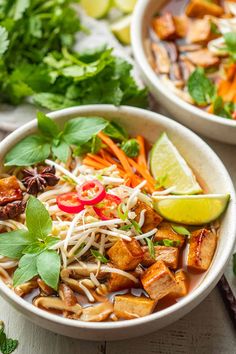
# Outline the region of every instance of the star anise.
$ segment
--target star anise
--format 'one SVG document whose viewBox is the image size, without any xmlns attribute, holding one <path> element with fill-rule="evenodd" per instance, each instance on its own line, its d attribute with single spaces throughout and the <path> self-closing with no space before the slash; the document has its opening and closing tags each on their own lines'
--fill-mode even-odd
<svg viewBox="0 0 236 354">
<path fill-rule="evenodd" d="M 55 176 L 55 167 L 53 166 L 42 166 L 40 167 L 36 167 L 32 169 L 25 169 L 22 171 L 24 176 L 22 182 L 27 189 L 27 193 L 31 194 L 36 195 L 40 192 L 41 192 L 48 186 L 54 186 L 58 183 L 59 179 L 59 178 Z"/>
</svg>

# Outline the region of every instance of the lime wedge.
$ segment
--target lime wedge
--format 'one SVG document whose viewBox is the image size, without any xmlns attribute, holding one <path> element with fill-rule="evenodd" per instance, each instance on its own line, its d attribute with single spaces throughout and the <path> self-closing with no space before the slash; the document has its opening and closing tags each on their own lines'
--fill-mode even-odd
<svg viewBox="0 0 236 354">
<path fill-rule="evenodd" d="M 111 2 L 111 0 L 81 0 L 80 3 L 83 8 L 87 14 L 87 15 L 97 19 L 105 16 L 108 12 L 110 8 Z"/>
<path fill-rule="evenodd" d="M 134 8 L 136 4 L 137 0 L 114 0 L 114 5 L 120 10 L 125 13 L 129 13 L 133 12 Z"/>
<path fill-rule="evenodd" d="M 113 33 L 122 43 L 127 45 L 131 43 L 130 27 L 131 23 L 131 16 L 127 16 L 120 19 L 111 25 L 111 30 Z"/>
<path fill-rule="evenodd" d="M 195 177 L 192 171 L 171 141 L 169 139 L 166 133 L 163 133 L 156 143 L 154 145 L 151 152 L 150 165 L 152 174 L 154 178 L 158 181 L 162 180 L 162 183 L 165 188 L 176 186 L 172 193 L 175 194 L 194 194 L 201 193 L 202 190 Z"/>
<path fill-rule="evenodd" d="M 230 194 L 215 194 L 209 195 L 205 195 L 183 196 L 167 196 L 157 197 L 153 198 L 153 202 L 154 208 L 161 216 L 168 220 L 173 222 L 178 223 L 189 225 L 201 225 L 209 223 L 216 219 L 224 212 L 226 208 L 230 198 Z"/>
</svg>

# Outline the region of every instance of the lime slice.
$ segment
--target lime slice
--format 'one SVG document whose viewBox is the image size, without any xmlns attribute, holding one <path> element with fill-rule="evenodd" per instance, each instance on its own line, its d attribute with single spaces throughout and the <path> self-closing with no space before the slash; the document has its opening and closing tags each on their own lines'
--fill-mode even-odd
<svg viewBox="0 0 236 354">
<path fill-rule="evenodd" d="M 97 19 L 105 16 L 108 12 L 110 8 L 111 0 L 81 0 L 80 3 L 83 8 L 87 14 L 87 15 Z"/>
<path fill-rule="evenodd" d="M 129 13 L 133 12 L 134 8 L 136 4 L 137 0 L 114 0 L 114 5 L 120 10 L 125 13 Z"/>
<path fill-rule="evenodd" d="M 132 16 L 127 16 L 120 19 L 111 25 L 111 30 L 113 33 L 122 43 L 127 45 L 131 43 L 131 39 L 130 30 L 131 20 Z"/>
<path fill-rule="evenodd" d="M 162 180 L 163 187 L 168 188 L 174 186 L 176 186 L 172 193 L 175 194 L 194 194 L 201 193 L 202 190 L 195 177 L 192 171 L 171 141 L 169 139 L 166 133 L 163 133 L 156 143 L 154 145 L 151 152 L 150 165 L 152 174 L 157 181 Z"/>
<path fill-rule="evenodd" d="M 153 198 L 154 208 L 161 216 L 168 220 L 173 222 L 178 223 L 189 225 L 201 225 L 206 224 L 215 220 L 224 212 L 226 208 L 230 198 L 230 194 L 215 194 L 209 195 L 205 195 L 183 196 L 167 196 L 157 197 Z"/>
</svg>

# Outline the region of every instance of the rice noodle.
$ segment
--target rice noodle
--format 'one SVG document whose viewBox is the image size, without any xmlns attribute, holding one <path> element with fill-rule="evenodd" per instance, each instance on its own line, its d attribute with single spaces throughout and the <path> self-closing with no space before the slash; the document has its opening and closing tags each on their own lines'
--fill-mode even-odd
<svg viewBox="0 0 236 354">
<path fill-rule="evenodd" d="M 138 283 L 138 281 L 136 277 L 129 273 L 120 269 L 110 267 L 106 266 L 103 266 L 102 269 L 103 272 L 112 273 L 114 273 L 119 274 L 128 278 L 136 283 Z"/>
</svg>

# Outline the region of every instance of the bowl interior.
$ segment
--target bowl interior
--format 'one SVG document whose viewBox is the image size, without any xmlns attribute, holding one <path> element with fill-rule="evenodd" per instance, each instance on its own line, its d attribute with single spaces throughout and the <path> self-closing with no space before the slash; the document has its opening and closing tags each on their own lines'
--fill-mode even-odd
<svg viewBox="0 0 236 354">
<path fill-rule="evenodd" d="M 83 116 L 100 116 L 111 120 L 115 120 L 123 125 L 128 130 L 131 135 L 142 134 L 150 143 L 154 143 L 161 133 L 165 131 L 188 163 L 194 170 L 204 183 L 206 188 L 212 193 L 231 193 L 231 199 L 227 211 L 222 219 L 219 242 L 211 266 L 200 285 L 178 303 L 166 309 L 143 318 L 124 322 L 91 324 L 92 323 L 83 323 L 83 327 L 94 327 L 113 328 L 121 326 L 121 323 L 126 326 L 132 326 L 132 322 L 145 322 L 149 317 L 160 318 L 186 305 L 203 292 L 214 282 L 219 278 L 228 259 L 233 249 L 235 237 L 235 198 L 233 185 L 227 172 L 222 163 L 213 151 L 195 134 L 186 128 L 175 122 L 160 115 L 151 112 L 129 107 L 123 107 L 117 108 L 113 106 L 106 105 L 75 107 L 49 114 L 62 126 L 69 118 Z M 3 169 L 4 156 L 10 148 L 27 135 L 37 131 L 37 125 L 35 120 L 20 128 L 5 139 L 0 145 L 0 170 Z M 80 327 L 82 322 L 58 318 L 58 316 L 50 315 L 54 320 Z M 9 293 L 9 289 L 0 282 L 0 289 L 9 297 L 14 301 L 19 302 L 17 295 Z M 44 311 L 36 309 L 31 304 L 27 304 L 31 311 L 40 315 L 48 317 L 48 314 L 43 314 Z"/>
<path fill-rule="evenodd" d="M 153 16 L 161 10 L 164 4 L 168 2 L 168 0 L 144 0 L 137 3 L 132 24 L 132 44 L 136 60 L 149 80 L 151 84 L 149 87 L 153 92 L 158 91 L 160 104 L 163 100 L 172 101 L 176 105 L 193 115 L 197 116 L 198 119 L 201 119 L 203 124 L 205 120 L 228 126 L 236 127 L 236 121 L 232 119 L 226 119 L 207 112 L 185 101 L 179 97 L 166 86 L 158 77 L 158 76 L 152 68 L 147 57 L 150 55 L 150 49 L 147 40 L 149 37 L 149 29 Z M 168 104 L 166 104 L 166 108 L 168 111 Z M 180 14 L 182 10 L 181 11 L 174 14 Z"/>
</svg>

